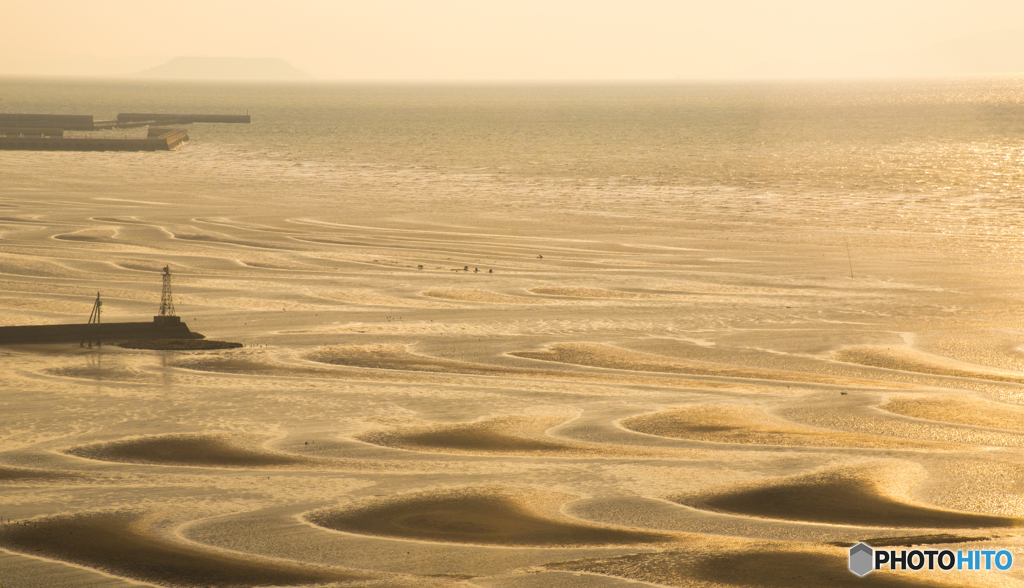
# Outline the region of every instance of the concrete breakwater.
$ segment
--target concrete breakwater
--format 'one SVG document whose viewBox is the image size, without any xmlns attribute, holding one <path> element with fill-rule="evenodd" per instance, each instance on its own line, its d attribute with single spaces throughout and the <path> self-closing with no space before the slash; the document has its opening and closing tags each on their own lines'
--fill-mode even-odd
<svg viewBox="0 0 1024 588">
<path fill-rule="evenodd" d="M 15 137 L 25 136 L 30 137 L 63 137 L 64 130 L 59 128 L 45 128 L 23 127 L 0 127 L 0 135 Z"/>
<path fill-rule="evenodd" d="M 38 129 L 83 130 L 95 130 L 94 115 L 68 115 L 0 113 L 0 128 L 9 129 L 17 129 L 21 128 Z"/>
<path fill-rule="evenodd" d="M 251 122 L 250 115 L 189 114 L 147 113 L 118 113 L 117 118 L 118 125 L 124 125 L 150 122 L 156 124 L 181 124 L 204 123 L 224 123 L 247 124 Z"/>
<path fill-rule="evenodd" d="M 93 115 L 19 114 L 21 113 L 0 113 L 0 129 L 14 131 L 32 129 L 88 131 L 104 129 L 137 127 L 151 124 L 162 125 L 170 125 L 200 123 L 221 123 L 248 124 L 252 121 L 249 115 L 198 114 L 149 113 L 118 113 L 116 120 L 96 121 Z"/>
<path fill-rule="evenodd" d="M 164 125 L 179 125 L 195 123 L 250 123 L 250 115 L 135 113 L 119 113 L 116 120 L 95 121 L 93 115 L 67 115 L 0 113 L 0 150 L 79 151 L 156 151 L 171 150 L 189 139 L 187 132 L 184 128 L 163 128 Z M 131 128 L 150 125 L 146 138 L 64 137 L 64 131 L 88 131 Z"/>
<path fill-rule="evenodd" d="M 202 339 L 202 335 L 191 332 L 185 323 L 175 320 L 166 320 L 173 317 L 158 317 L 165 320 L 155 320 L 151 322 L 130 322 L 91 324 L 71 324 L 12 326 L 0 327 L 0 345 L 63 343 L 80 343 L 84 341 L 115 343 L 128 341 L 172 339 Z"/>
<path fill-rule="evenodd" d="M 187 131 L 181 128 L 161 128 L 149 127 L 147 134 L 147 139 L 152 140 L 163 141 L 167 143 L 167 148 L 172 149 L 181 143 L 188 141 L 189 137 Z"/>
<path fill-rule="evenodd" d="M 0 150 L 68 151 L 166 151 L 172 149 L 189 140 L 186 129 L 159 129 L 162 133 L 154 137 L 152 128 L 146 138 L 77 138 L 26 136 L 10 136 L 0 137 Z"/>
</svg>

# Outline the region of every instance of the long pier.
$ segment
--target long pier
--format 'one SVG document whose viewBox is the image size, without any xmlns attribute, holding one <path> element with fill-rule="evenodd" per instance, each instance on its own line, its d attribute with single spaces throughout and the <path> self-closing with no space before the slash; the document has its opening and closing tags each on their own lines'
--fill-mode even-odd
<svg viewBox="0 0 1024 588">
<path fill-rule="evenodd" d="M 0 327 L 0 345 L 63 343 L 80 343 L 84 341 L 98 341 L 113 343 L 127 341 L 173 339 L 190 339 L 198 337 L 183 322 L 165 320 L 171 318 L 175 319 L 179 317 L 155 317 L 154 322 L 133 322 L 90 324 L 75 324 L 12 326 Z M 164 319 L 159 321 L 155 318 Z"/>
<path fill-rule="evenodd" d="M 170 124 L 215 123 L 244 124 L 251 124 L 250 115 L 187 114 L 147 113 L 118 113 L 117 118 L 118 126 L 141 123 Z"/>
<path fill-rule="evenodd" d="M 144 113 L 119 113 L 116 120 L 106 121 L 95 121 L 93 115 L 14 114 L 8 113 L 0 113 L 0 130 L 9 131 L 16 131 L 24 129 L 68 130 L 85 131 L 153 125 L 177 125 L 201 123 L 251 124 L 251 115 Z"/>
</svg>

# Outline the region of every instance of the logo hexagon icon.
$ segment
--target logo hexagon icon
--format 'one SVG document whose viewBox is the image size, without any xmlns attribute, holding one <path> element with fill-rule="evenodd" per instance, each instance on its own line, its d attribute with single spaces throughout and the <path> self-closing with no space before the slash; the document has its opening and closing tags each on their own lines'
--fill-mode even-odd
<svg viewBox="0 0 1024 588">
<path fill-rule="evenodd" d="M 857 575 L 863 577 L 874 569 L 873 554 L 873 549 L 867 544 L 861 542 L 850 548 L 849 553 L 849 567 L 850 571 Z"/>
</svg>

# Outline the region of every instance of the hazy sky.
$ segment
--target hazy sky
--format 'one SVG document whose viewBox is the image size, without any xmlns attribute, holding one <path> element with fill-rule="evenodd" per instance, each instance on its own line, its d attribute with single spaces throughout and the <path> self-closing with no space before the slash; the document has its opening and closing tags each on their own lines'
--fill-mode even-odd
<svg viewBox="0 0 1024 588">
<path fill-rule="evenodd" d="M 960 59 L 960 66 L 982 71 L 1024 70 L 1024 2 L 1018 0 L 706 0 L 698 2 L 661 0 L 223 0 L 156 2 L 144 0 L 7 0 L 3 9 L 4 33 L 0 40 L 0 74 L 33 75 L 122 75 L 157 65 L 179 55 L 281 58 L 318 78 L 356 80 L 655 80 L 764 77 L 840 73 L 879 75 L 894 73 L 940 73 L 948 59 Z M 975 63 L 991 58 L 999 63 Z"/>
</svg>

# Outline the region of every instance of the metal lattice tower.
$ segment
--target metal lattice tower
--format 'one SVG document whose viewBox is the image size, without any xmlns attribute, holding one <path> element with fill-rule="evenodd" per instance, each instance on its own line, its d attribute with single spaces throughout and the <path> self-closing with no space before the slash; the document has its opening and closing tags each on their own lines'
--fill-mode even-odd
<svg viewBox="0 0 1024 588">
<path fill-rule="evenodd" d="M 174 308 L 171 287 L 171 276 L 168 265 L 163 268 L 163 283 L 160 310 L 159 311 L 159 316 L 176 316 Z"/>
<path fill-rule="evenodd" d="M 95 327 L 87 329 L 86 334 L 86 338 L 79 344 L 83 347 L 87 341 L 90 348 L 92 347 L 92 339 L 91 335 L 95 334 L 96 344 L 101 347 L 101 339 L 99 331 L 101 322 L 101 315 L 102 303 L 99 290 L 87 325 L 95 325 Z"/>
</svg>

